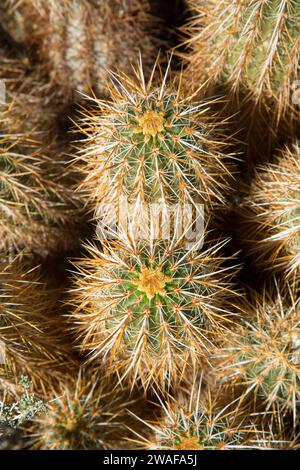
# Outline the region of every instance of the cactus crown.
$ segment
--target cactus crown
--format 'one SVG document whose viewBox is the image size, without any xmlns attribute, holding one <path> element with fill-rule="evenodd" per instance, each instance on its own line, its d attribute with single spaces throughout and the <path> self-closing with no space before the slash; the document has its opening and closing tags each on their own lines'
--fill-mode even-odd
<svg viewBox="0 0 300 470">
<path fill-rule="evenodd" d="M 226 159 L 223 152 L 227 139 L 213 127 L 209 113 L 210 102 L 203 102 L 195 105 L 190 102 L 190 98 L 184 99 L 181 95 L 181 84 L 176 84 L 175 80 L 168 79 L 168 69 L 160 84 L 155 84 L 153 76 L 146 85 L 141 64 L 136 72 L 137 78 L 133 80 L 123 75 L 113 75 L 112 99 L 108 102 L 96 101 L 96 109 L 85 113 L 80 126 L 87 136 L 85 149 L 81 149 L 79 158 L 83 160 L 86 166 L 86 178 L 82 187 L 90 197 L 98 202 L 115 201 L 118 195 L 124 195 L 131 202 L 138 199 L 144 202 L 159 200 L 169 203 L 183 201 L 211 203 L 224 201 L 224 190 L 228 189 L 228 177 L 232 176 L 231 170 L 225 164 Z"/>
<path fill-rule="evenodd" d="M 94 377 L 93 382 L 88 380 L 84 373 L 80 371 L 76 382 L 62 383 L 55 396 L 48 404 L 48 413 L 35 418 L 31 431 L 36 437 L 33 442 L 33 449 L 63 450 L 112 449 L 120 445 L 120 439 L 123 421 L 126 414 L 126 404 L 120 395 L 116 397 L 103 386 L 99 385 Z"/>
<path fill-rule="evenodd" d="M 152 379 L 167 386 L 184 366 L 187 354 L 194 356 L 207 350 L 214 335 L 218 336 L 230 320 L 230 306 L 226 311 L 226 303 L 230 294 L 231 278 L 234 270 L 222 267 L 222 257 L 219 252 L 225 242 L 217 244 L 202 253 L 194 253 L 182 249 L 180 243 L 156 242 L 152 244 L 143 241 L 135 242 L 125 235 L 111 248 L 106 244 L 106 251 L 103 255 L 96 247 L 89 248 L 91 259 L 85 259 L 78 266 L 77 288 L 75 292 L 77 300 L 77 308 L 73 315 L 79 333 L 83 338 L 82 347 L 89 350 L 94 358 L 100 355 L 108 354 L 114 363 L 125 369 L 124 375 L 133 371 L 139 376 L 146 388 Z M 165 377 L 160 381 L 156 376 Z"/>
<path fill-rule="evenodd" d="M 224 420 L 217 420 L 212 423 L 209 416 L 206 412 L 198 414 L 194 413 L 187 416 L 179 415 L 173 426 L 165 429 L 165 436 L 161 440 L 161 445 L 163 449 L 182 450 L 216 450 L 233 449 L 240 446 L 244 438 L 243 433 L 236 430 L 230 430 L 229 423 Z"/>
<path fill-rule="evenodd" d="M 142 444 L 144 448 L 150 449 L 169 450 L 231 450 L 265 448 L 271 448 L 271 433 L 263 430 L 258 431 L 253 417 L 248 417 L 247 422 L 243 416 L 242 410 L 235 410 L 229 402 L 223 409 L 217 400 L 212 401 L 209 391 L 208 402 L 203 400 L 199 389 L 195 395 L 193 387 L 189 392 L 189 399 L 185 398 L 178 401 L 175 400 L 164 402 L 159 398 L 162 409 L 162 416 L 156 421 L 149 424 L 145 422 L 154 432 L 154 436 L 149 439 L 143 438 Z"/>
</svg>

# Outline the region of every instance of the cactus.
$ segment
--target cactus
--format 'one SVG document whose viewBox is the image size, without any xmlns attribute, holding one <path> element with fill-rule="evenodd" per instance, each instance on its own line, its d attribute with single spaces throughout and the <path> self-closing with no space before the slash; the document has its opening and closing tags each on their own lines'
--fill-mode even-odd
<svg viewBox="0 0 300 470">
<path fill-rule="evenodd" d="M 208 391 L 208 399 L 204 400 L 200 394 L 200 390 L 196 392 L 192 388 L 190 397 L 183 400 L 170 399 L 165 402 L 159 398 L 162 414 L 156 421 L 150 423 L 144 422 L 150 429 L 153 435 L 148 438 L 142 438 L 138 443 L 142 448 L 152 450 L 192 451 L 207 450 L 235 450 L 274 449 L 281 445 L 280 441 L 275 440 L 271 432 L 258 428 L 254 418 L 246 414 L 245 410 L 234 410 L 234 405 L 229 403 L 223 409 L 218 402 L 219 394 L 213 401 Z"/>
<path fill-rule="evenodd" d="M 55 171 L 51 169 L 52 163 L 40 153 L 40 149 L 29 136 L 6 135 L 2 134 L 0 138 L 0 209 L 1 213 L 0 230 L 1 238 L 0 245 L 3 250 L 14 248 L 37 251 L 41 254 L 45 254 L 69 247 L 76 242 L 71 229 L 78 230 L 70 220 L 70 215 L 78 214 L 71 191 L 61 184 Z"/>
<path fill-rule="evenodd" d="M 126 431 L 125 424 L 129 417 L 126 409 L 132 403 L 126 399 L 124 393 L 119 391 L 118 395 L 109 387 L 89 373 L 81 369 L 76 380 L 61 381 L 58 388 L 51 390 L 47 414 L 36 416 L 29 431 L 32 435 L 31 444 L 32 449 L 53 450 L 104 450 L 119 449 L 125 446 L 125 439 Z"/>
<path fill-rule="evenodd" d="M 299 276 L 300 262 L 300 152 L 299 144 L 297 141 L 293 147 L 284 149 L 280 152 L 276 163 L 265 165 L 256 172 L 249 194 L 244 201 L 238 211 L 239 233 L 236 234 L 245 253 L 253 262 L 254 266 L 263 271 L 282 272 L 287 276 Z"/>
<path fill-rule="evenodd" d="M 57 102 L 59 98 L 52 86 L 48 84 L 38 68 L 32 73 L 28 59 L 19 53 L 14 55 L 0 45 L 0 80 L 5 82 L 6 90 L 5 103 L 0 103 L 0 234 L 1 238 L 0 245 L 4 250 L 11 248 L 33 250 L 43 255 L 78 245 L 76 237 L 81 225 L 80 202 L 73 190 L 74 176 L 67 168 L 63 151 L 66 151 L 66 139 L 61 139 L 58 131 L 57 114 L 63 108 Z"/>
<path fill-rule="evenodd" d="M 49 146 L 53 147 L 61 133 L 63 120 L 62 117 L 66 112 L 66 107 L 62 91 L 50 81 L 41 66 L 34 66 L 33 59 L 27 56 L 17 48 L 12 50 L 0 41 L 0 79 L 5 85 L 6 90 L 5 97 L 5 104 L 0 103 L 1 117 L 7 132 L 17 134 L 24 134 L 35 131 L 35 139 L 40 142 L 42 147 Z M 57 145 L 53 152 L 53 159 L 57 159 Z"/>
<path fill-rule="evenodd" d="M 292 85 L 299 73 L 299 31 L 300 7 L 299 3 L 291 0 L 252 0 L 248 1 L 240 0 L 227 0 L 203 2 L 199 0 L 190 0 L 191 6 L 199 13 L 187 28 L 193 50 L 189 58 L 191 71 L 198 80 L 199 72 L 215 82 L 219 81 L 229 86 L 235 92 L 239 90 L 246 101 L 250 98 L 257 104 L 266 107 L 271 114 L 273 125 L 278 124 L 281 115 L 287 112 L 291 113 L 291 95 Z"/>
<path fill-rule="evenodd" d="M 60 329 L 63 323 L 53 314 L 57 309 L 57 300 L 53 292 L 40 280 L 38 271 L 27 268 L 17 259 L 9 263 L 5 258 L 1 261 L 0 274 L 0 314 L 1 346 L 3 346 L 4 367 L 16 376 L 26 373 L 38 387 L 41 382 L 53 382 L 54 374 L 58 375 L 65 370 L 66 365 L 71 366 L 73 360 L 69 349 L 62 339 Z"/>
<path fill-rule="evenodd" d="M 295 424 L 300 402 L 300 361 L 299 350 L 300 340 L 299 299 L 291 286 L 287 286 L 288 295 L 283 295 L 278 288 L 276 299 L 268 299 L 265 295 L 262 299 L 258 298 L 255 309 L 257 313 L 252 320 L 242 325 L 234 332 L 230 336 L 218 355 L 222 359 L 221 374 L 229 384 L 241 385 L 243 389 L 241 397 L 243 399 L 250 394 L 255 401 L 261 400 L 266 411 L 272 410 L 279 411 L 282 417 L 287 410 L 293 413 Z"/>
<path fill-rule="evenodd" d="M 0 449 L 15 445 L 37 450 L 111 450 L 139 448 L 170 451 L 299 448 L 300 358 L 299 288 L 300 246 L 299 165 L 300 159 L 298 93 L 300 0 L 180 0 L 169 16 L 164 1 L 152 0 L 0 0 L 0 299 Z M 187 17 L 174 18 L 185 2 L 196 14 L 183 29 L 189 37 L 172 59 L 158 57 L 156 48 L 175 40 L 174 28 Z M 67 269 L 69 254 L 77 256 L 72 275 Z M 80 246 L 80 240 L 94 231 L 95 239 Z M 30 376 L 31 386 L 25 378 L 18 389 L 18 376 Z M 188 61 L 180 72 L 179 55 Z M 243 264 L 243 272 L 234 260 L 237 255 Z M 83 215 L 96 225 L 82 223 Z M 264 166 L 254 166 L 263 156 Z M 7 92 L 3 104 L 3 81 Z M 237 282 L 248 296 L 241 295 Z M 231 244 L 224 234 L 234 236 Z M 168 22 L 169 28 L 158 27 Z"/>
<path fill-rule="evenodd" d="M 221 121 L 214 125 L 212 115 L 209 111 L 210 102 L 205 101 L 194 104 L 190 97 L 184 98 L 181 94 L 181 84 L 168 77 L 168 69 L 158 85 L 154 84 L 152 78 L 146 85 L 141 61 L 136 71 L 136 77 L 134 81 L 123 75 L 114 75 L 110 101 L 93 100 L 96 104 L 95 109 L 85 112 L 79 127 L 86 135 L 85 148 L 78 147 L 80 167 L 86 176 L 81 188 L 96 205 L 96 212 L 99 205 L 118 201 L 122 195 L 131 203 L 138 200 L 144 203 L 160 202 L 164 204 L 197 201 L 205 204 L 209 207 L 217 203 L 225 203 L 226 194 L 233 179 L 232 170 L 233 155 L 223 153 L 228 144 L 228 140 L 217 128 L 222 126 Z M 155 75 L 156 64 L 153 70 Z"/>
<path fill-rule="evenodd" d="M 102 254 L 96 246 L 87 247 L 90 256 L 76 264 L 77 271 L 73 302 L 77 308 L 72 315 L 72 322 L 76 333 L 79 338 L 82 350 L 88 352 L 91 360 L 107 357 L 111 367 L 120 370 L 121 380 L 128 376 L 134 383 L 137 379 L 146 390 L 152 384 L 159 388 L 168 388 L 173 382 L 177 382 L 189 365 L 196 365 L 198 357 L 207 354 L 214 337 L 220 335 L 233 320 L 233 308 L 230 302 L 232 277 L 237 269 L 225 267 L 222 262 L 221 250 L 225 242 L 216 243 L 202 252 L 197 253 L 183 249 L 179 241 L 161 241 L 145 242 L 120 234 L 111 246 L 108 241 Z"/>
<path fill-rule="evenodd" d="M 159 22 L 151 15 L 151 6 L 149 0 L 132 0 L 128 3 L 121 0 L 96 0 L 92 1 L 84 0 L 54 0 L 47 2 L 40 0 L 23 0 L 22 2 L 14 1 L 14 5 L 7 9 L 6 15 L 12 24 L 8 31 L 16 39 L 31 45 L 36 51 L 40 62 L 48 71 L 51 79 L 62 87 L 67 98 L 74 99 L 74 92 L 80 91 L 87 93 L 93 86 L 98 93 L 106 93 L 105 83 L 108 75 L 107 70 L 114 68 L 127 71 L 129 62 L 140 50 L 149 64 L 155 57 L 159 43 L 155 36 Z M 21 33 L 16 37 L 14 27 L 17 21 L 22 24 Z"/>
</svg>

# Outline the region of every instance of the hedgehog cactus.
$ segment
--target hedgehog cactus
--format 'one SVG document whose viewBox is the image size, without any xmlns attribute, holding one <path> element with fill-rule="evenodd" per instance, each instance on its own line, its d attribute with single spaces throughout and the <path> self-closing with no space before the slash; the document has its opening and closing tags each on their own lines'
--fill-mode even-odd
<svg viewBox="0 0 300 470">
<path fill-rule="evenodd" d="M 160 202 L 165 204 L 183 202 L 193 203 L 197 201 L 210 207 L 217 203 L 224 203 L 227 192 L 232 181 L 232 157 L 223 153 L 229 142 L 216 127 L 221 127 L 223 123 L 213 124 L 213 115 L 209 111 L 210 103 L 206 101 L 196 104 L 181 95 L 181 82 L 168 78 L 168 69 L 158 84 L 154 84 L 153 76 L 147 84 L 143 75 L 142 65 L 140 62 L 134 81 L 123 75 L 114 75 L 110 101 L 103 102 L 93 98 L 96 108 L 85 112 L 82 121 L 79 126 L 86 136 L 85 148 L 79 148 L 79 161 L 86 176 L 81 188 L 96 205 L 96 211 L 101 204 L 114 203 L 124 196 L 131 203 L 138 200 L 144 203 Z M 157 66 L 152 70 L 154 75 Z"/>
<path fill-rule="evenodd" d="M 250 322 L 240 326 L 237 331 L 230 334 L 230 341 L 226 342 L 223 351 L 219 353 L 223 360 L 223 366 L 220 367 L 221 373 L 230 384 L 234 383 L 243 386 L 242 399 L 249 394 L 256 400 L 260 398 L 264 404 L 267 411 L 271 409 L 278 410 L 281 414 L 289 410 L 293 413 L 295 423 L 300 401 L 300 312 L 299 298 L 290 289 L 290 295 L 285 298 L 278 292 L 276 300 L 261 299 L 256 305 L 256 317 Z"/>
<path fill-rule="evenodd" d="M 24 248 L 29 251 L 39 249 L 40 253 L 57 250 L 59 244 L 63 245 L 72 239 L 71 233 L 68 229 L 68 218 L 67 209 L 74 211 L 64 192 L 65 188 L 54 180 L 52 174 L 46 173 L 42 164 L 43 158 L 29 137 L 23 136 L 22 144 L 23 152 L 20 148 L 20 138 L 16 136 L 2 135 L 0 139 L 0 206 L 1 216 L 0 227 L 1 239 L 0 246 L 5 249 L 13 247 Z"/>
<path fill-rule="evenodd" d="M 46 288 L 45 284 L 39 281 L 39 275 L 37 270 L 27 270 L 16 260 L 10 263 L 3 258 L 0 269 L 0 315 L 1 345 L 3 349 L 5 365 L 9 372 L 18 375 L 25 373 L 35 381 L 52 381 L 54 374 L 64 370 L 66 364 L 71 365 L 72 357 L 69 350 L 61 339 L 60 323 L 53 313 L 57 308 L 57 300 L 51 290 Z M 6 376 L 8 371 L 4 370 Z"/>
<path fill-rule="evenodd" d="M 119 369 L 122 379 L 129 376 L 133 384 L 137 378 L 146 390 L 153 383 L 159 388 L 167 388 L 181 377 L 188 365 L 196 364 L 196 359 L 206 354 L 211 346 L 213 338 L 222 334 L 232 319 L 233 311 L 230 304 L 231 286 L 231 279 L 235 270 L 222 265 L 222 256 L 220 252 L 224 243 L 223 241 L 202 252 L 196 253 L 182 249 L 180 242 L 152 242 L 134 241 L 127 235 L 119 235 L 119 239 L 111 246 L 106 242 L 104 254 L 95 247 L 89 247 L 89 257 L 77 264 L 77 287 L 74 292 L 77 307 L 72 316 L 74 327 L 81 342 L 81 348 L 89 354 L 90 359 L 107 357 L 113 368 Z"/>
<path fill-rule="evenodd" d="M 193 389 L 189 400 L 181 401 L 172 400 L 164 402 L 160 399 L 162 410 L 162 415 L 157 421 L 149 423 L 145 422 L 151 429 L 153 435 L 149 439 L 145 438 L 139 441 L 142 448 L 152 450 L 194 451 L 207 450 L 247 450 L 275 448 L 275 442 L 271 433 L 258 429 L 254 419 L 249 417 L 247 421 L 241 411 L 234 411 L 232 406 L 228 405 L 224 408 L 220 407 L 216 398 L 213 402 L 209 396 L 207 403 L 201 398 L 199 392 L 197 397 L 193 396 Z"/>
<path fill-rule="evenodd" d="M 64 102 L 63 92 L 51 82 L 48 81 L 47 75 L 41 66 L 36 66 L 32 69 L 33 59 L 28 57 L 17 48 L 10 50 L 5 43 L 3 45 L 0 37 L 0 80 L 5 86 L 5 104 L 0 103 L 1 117 L 5 125 L 7 132 L 19 134 L 35 131 L 35 137 L 41 144 L 53 147 L 61 133 L 63 120 L 62 117 L 66 111 L 66 105 Z M 57 147 L 53 152 L 53 159 L 57 160 Z"/>
<path fill-rule="evenodd" d="M 212 0 L 205 2 L 198 0 L 190 0 L 190 4 L 200 14 L 191 23 L 188 28 L 193 52 L 190 57 L 190 67 L 196 77 L 202 74 L 215 82 L 219 81 L 230 86 L 234 91 L 239 90 L 244 97 L 251 98 L 257 103 L 265 105 L 272 114 L 274 124 L 278 123 L 281 115 L 287 111 L 291 112 L 291 93 L 293 82 L 297 80 L 299 73 L 299 54 L 300 50 L 299 33 L 300 7 L 299 2 L 291 0 L 252 0 L 248 1 L 240 0 Z"/>
<path fill-rule="evenodd" d="M 158 41 L 154 36 L 157 29 L 157 21 L 151 14 L 151 8 L 149 0 L 133 0 L 129 2 L 121 0 L 53 0 L 46 2 L 42 0 L 12 0 L 6 7 L 6 26 L 10 34 L 17 40 L 29 44 L 35 48 L 41 64 L 45 66 L 51 78 L 63 88 L 68 98 L 72 98 L 73 93 L 79 91 L 87 93 L 93 86 L 97 92 L 106 93 L 105 84 L 109 69 L 116 68 L 128 72 L 128 65 L 140 49 L 145 59 L 150 63 L 155 58 Z M 17 22 L 23 26 L 17 29 L 19 33 L 16 37 L 14 26 Z"/>
<path fill-rule="evenodd" d="M 91 374 L 86 371 L 80 370 L 76 380 L 61 381 L 57 389 L 53 389 L 49 392 L 51 398 L 47 406 L 47 413 L 35 417 L 29 430 L 33 436 L 31 445 L 33 449 L 52 450 L 107 450 L 124 448 L 125 444 L 126 429 L 124 423 L 129 422 L 127 409 L 132 402 L 127 400 L 124 394 L 120 393 L 116 395 L 114 391 L 106 385 L 100 382 Z"/>
<path fill-rule="evenodd" d="M 71 186 L 74 182 L 74 175 L 67 169 L 65 161 L 66 141 L 62 152 L 62 142 L 57 128 L 58 112 L 63 108 L 57 104 L 59 98 L 52 86 L 48 84 L 38 68 L 31 74 L 29 64 L 19 52 L 14 55 L 0 45 L 0 80 L 4 82 L 6 90 L 5 103 L 0 103 L 0 232 L 1 239 L 0 245 L 6 249 L 11 247 L 37 251 L 44 254 L 77 245 L 76 235 L 81 224 L 79 206 L 79 199 L 75 196 Z"/>
<path fill-rule="evenodd" d="M 240 232 L 237 236 L 242 246 L 245 250 L 245 254 L 249 255 L 258 269 L 280 271 L 289 276 L 299 276 L 300 262 L 300 148 L 297 141 L 293 147 L 282 150 L 276 163 L 264 166 L 257 171 L 251 187 L 250 194 L 242 204 L 238 216 Z"/>
<path fill-rule="evenodd" d="M 10 428 L 24 434 L 20 444 L 34 450 L 113 450 L 138 448 L 167 451 L 299 448 L 300 370 L 300 155 L 298 95 L 300 64 L 300 0 L 180 0 L 170 13 L 165 0 L 0 0 L 0 254 L 0 451 L 3 447 L 2 433 Z M 175 74 L 171 72 L 172 59 L 157 57 L 157 47 L 166 48 L 175 36 L 172 26 L 164 30 L 160 26 L 187 18 L 184 3 L 194 15 L 182 29 L 186 42 L 176 49 Z M 68 256 L 77 256 L 72 274 L 67 270 Z M 95 238 L 81 246 L 79 241 L 94 232 Z M 243 266 L 236 264 L 235 244 Z M 180 70 L 179 57 L 186 60 L 185 67 Z M 256 158 L 263 159 L 264 166 L 256 166 Z M 224 234 L 232 233 L 232 245 Z M 237 282 L 247 295 L 241 295 Z"/>
</svg>

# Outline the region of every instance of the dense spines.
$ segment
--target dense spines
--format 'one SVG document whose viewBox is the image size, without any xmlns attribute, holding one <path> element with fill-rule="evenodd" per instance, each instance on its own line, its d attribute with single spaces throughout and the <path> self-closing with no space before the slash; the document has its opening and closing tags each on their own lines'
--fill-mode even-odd
<svg viewBox="0 0 300 470">
<path fill-rule="evenodd" d="M 250 396 L 257 406 L 262 403 L 266 412 L 271 411 L 279 412 L 282 417 L 289 410 L 293 415 L 295 424 L 300 401 L 300 359 L 299 352 L 300 336 L 299 299 L 297 291 L 293 292 L 294 287 L 287 288 L 288 295 L 284 295 L 278 291 L 276 299 L 261 298 L 257 300 L 255 307 L 255 313 L 251 319 L 232 333 L 226 342 L 224 348 L 219 350 L 218 355 L 222 360 L 220 367 L 221 375 L 231 384 L 242 386 L 241 393 L 241 399 Z"/>
<path fill-rule="evenodd" d="M 229 85 L 233 91 L 240 91 L 245 99 L 251 97 L 256 104 L 267 106 L 273 117 L 273 125 L 278 124 L 281 115 L 287 112 L 292 113 L 291 92 L 293 83 L 297 80 L 299 72 L 299 59 L 300 47 L 298 27 L 300 16 L 300 8 L 299 3 L 291 0 L 253 0 L 249 1 L 237 0 L 228 0 L 204 2 L 200 0 L 191 0 L 191 4 L 200 15 L 192 20 L 188 30 L 193 51 L 189 57 L 190 63 L 190 70 L 196 79 L 203 78 Z"/>
<path fill-rule="evenodd" d="M 51 79 L 64 89 L 65 98 L 74 99 L 77 91 L 88 93 L 93 88 L 97 93 L 106 94 L 105 84 L 109 69 L 117 69 L 126 72 L 130 72 L 128 65 L 140 50 L 145 58 L 145 63 L 151 64 L 157 54 L 158 40 L 155 36 L 159 21 L 151 15 L 151 3 L 147 0 L 133 0 L 129 2 L 122 0 L 67 0 L 43 1 L 24 0 L 16 3 L 10 11 L 12 27 L 18 18 L 22 18 L 23 42 L 30 44 L 37 52 L 38 59 L 48 72 Z M 10 33 L 14 36 L 14 30 Z"/>
<path fill-rule="evenodd" d="M 281 443 L 275 440 L 270 432 L 259 428 L 255 419 L 244 410 L 234 410 L 234 404 L 229 403 L 223 408 L 218 402 L 218 398 L 224 398 L 219 394 L 213 400 L 209 391 L 207 399 L 204 399 L 200 390 L 196 393 L 192 387 L 189 396 L 179 400 L 172 398 L 166 401 L 160 399 L 161 415 L 157 420 L 144 424 L 151 429 L 151 435 L 137 441 L 142 448 L 151 450 L 186 451 L 191 450 L 195 451 L 206 450 L 235 450 L 274 449 L 279 447 Z"/>
<path fill-rule="evenodd" d="M 74 245 L 74 236 L 71 230 L 72 225 L 70 217 L 72 213 L 77 216 L 79 210 L 74 203 L 75 199 L 70 191 L 60 181 L 51 161 L 41 154 L 39 146 L 35 143 L 29 135 L 15 135 L 1 134 L 0 139 L 0 175 L 1 179 L 0 188 L 0 209 L 1 213 L 0 228 L 1 238 L 0 245 L 3 250 L 13 248 L 37 251 L 41 254 L 45 254 Z M 79 229 L 74 226 L 75 232 Z"/>
<path fill-rule="evenodd" d="M 33 66 L 32 56 L 28 56 L 17 48 L 11 50 L 5 45 L 0 42 L 0 79 L 5 87 L 4 103 L 0 103 L 3 124 L 8 132 L 19 134 L 24 134 L 35 131 L 35 138 L 42 146 L 49 145 L 53 148 L 61 133 L 62 116 L 66 111 L 66 106 L 64 102 L 62 91 L 50 81 L 41 66 Z M 52 154 L 54 159 L 58 159 L 57 145 Z"/>
<path fill-rule="evenodd" d="M 125 393 L 119 390 L 118 394 L 102 380 L 101 383 L 93 374 L 80 370 L 77 378 L 67 381 L 62 380 L 57 388 L 49 391 L 50 399 L 47 406 L 49 412 L 34 418 L 30 430 L 33 437 L 29 436 L 32 443 L 30 447 L 34 449 L 51 450 L 108 450 L 126 448 L 126 436 L 130 432 L 126 428 L 130 422 L 128 411 L 133 400 L 128 400 Z"/>
<path fill-rule="evenodd" d="M 112 367 L 118 370 L 122 379 L 128 376 L 133 383 L 137 378 L 146 390 L 153 382 L 158 388 L 167 388 L 183 376 L 185 369 L 196 364 L 196 360 L 207 353 L 214 338 L 219 336 L 234 319 L 235 311 L 229 300 L 234 291 L 232 284 L 232 277 L 236 269 L 226 267 L 221 252 L 224 242 L 213 244 L 211 248 L 198 252 L 184 250 L 179 241 L 135 241 L 128 235 L 119 234 L 119 238 L 110 247 L 107 243 L 102 254 L 96 246 L 88 247 L 88 257 L 77 264 L 76 286 L 73 292 L 74 302 L 77 307 L 72 316 L 72 321 L 76 333 L 80 341 L 82 350 L 88 352 L 90 359 L 107 358 Z"/>
<path fill-rule="evenodd" d="M 123 442 L 130 437 L 125 409 L 130 403 L 120 390 L 121 383 L 141 384 L 140 395 L 153 386 L 165 395 L 160 403 L 166 416 L 147 422 L 152 437 L 143 439 L 143 448 L 173 450 L 278 448 L 262 424 L 290 438 L 289 448 L 299 448 L 299 428 L 296 418 L 299 408 L 299 285 L 294 298 L 289 299 L 287 277 L 299 283 L 299 146 L 282 151 L 276 162 L 240 178 L 253 178 L 250 193 L 234 211 L 245 192 L 239 181 L 233 211 L 225 204 L 232 181 L 232 154 L 226 155 L 228 143 L 236 144 L 232 134 L 225 138 L 224 121 L 210 110 L 223 104 L 221 99 L 194 101 L 202 81 L 208 79 L 211 95 L 228 95 L 222 116 L 236 113 L 240 136 L 252 157 L 273 155 L 273 147 L 287 143 L 297 125 L 295 117 L 299 69 L 299 2 L 291 0 L 208 0 L 186 0 L 191 6 L 205 14 L 192 20 L 187 30 L 191 37 L 190 66 L 174 80 L 158 68 L 151 72 L 155 40 L 147 34 L 157 22 L 149 14 L 149 4 L 156 9 L 156 2 L 145 0 L 2 0 L 0 7 L 0 80 L 5 80 L 7 105 L 0 105 L 0 246 L 10 253 L 23 247 L 31 255 L 47 255 L 69 247 L 79 238 L 77 200 L 68 188 L 74 183 L 72 169 L 65 172 L 65 161 L 70 151 L 66 118 L 81 92 L 98 96 L 89 101 L 77 129 L 79 156 L 73 167 L 85 177 L 82 187 L 96 219 L 103 221 L 101 207 L 107 203 L 117 204 L 128 215 L 124 201 L 157 204 L 168 214 L 168 206 L 203 203 L 216 222 L 220 212 L 226 216 L 221 226 L 239 239 L 246 277 L 267 296 L 251 309 L 242 300 L 242 311 L 251 314 L 240 326 L 235 325 L 236 293 L 232 283 L 232 260 L 222 256 L 223 243 L 209 245 L 201 254 L 186 247 L 186 240 L 167 242 L 137 241 L 133 233 L 117 241 L 87 247 L 86 258 L 75 264 L 76 285 L 72 293 L 71 328 L 65 325 L 52 295 L 34 273 L 3 260 L 0 269 L 0 355 L 5 351 L 6 364 L 0 367 L 0 391 L 17 394 L 14 378 L 25 370 L 32 379 L 35 389 L 51 401 L 50 414 L 38 417 L 29 429 L 33 449 L 128 449 L 135 441 Z M 214 397 L 221 378 L 219 400 L 192 402 L 164 401 L 166 392 L 177 394 L 180 385 L 190 395 L 191 375 L 200 370 Z M 67 334 L 73 327 L 80 349 L 96 368 L 79 374 L 78 380 L 64 374 L 73 372 Z M 275 285 L 261 286 L 246 262 L 252 260 L 258 275 L 275 274 L 284 283 L 282 292 L 275 301 L 266 295 Z M 146 81 L 140 65 L 133 73 L 129 62 L 138 49 L 142 50 Z M 128 75 L 112 73 L 112 87 L 105 86 L 108 69 L 124 71 Z M 116 381 L 114 389 L 104 386 L 103 377 L 107 372 L 109 381 Z M 164 232 L 165 227 L 160 212 L 155 224 Z M 146 220 L 135 213 L 134 218 L 145 228 Z M 172 212 L 172 226 L 182 214 Z M 45 263 L 63 263 L 61 256 Z M 141 423 L 144 405 L 138 405 Z M 110 95 L 109 102 L 96 99 Z M 230 215 L 236 216 L 232 229 Z M 191 92 L 191 81 L 198 89 Z"/>
<path fill-rule="evenodd" d="M 39 280 L 39 274 L 37 270 L 28 270 L 17 260 L 10 263 L 4 258 L 1 263 L 0 274 L 0 320 L 1 342 L 4 347 L 4 367 L 16 376 L 25 373 L 36 383 L 42 381 L 52 381 L 55 375 L 66 370 L 66 365 L 71 365 L 73 360 L 69 348 L 65 344 L 61 332 L 62 324 L 59 320 L 58 311 L 58 303 L 55 293 L 48 289 L 44 283 Z"/>
<path fill-rule="evenodd" d="M 48 83 L 38 67 L 33 72 L 29 60 L 17 51 L 13 54 L 0 46 L 0 80 L 4 82 L 5 90 L 4 103 L 0 103 L 0 172 L 1 176 L 0 191 L 0 210 L 1 214 L 0 227 L 1 238 L 0 245 L 3 249 L 14 248 L 38 252 L 43 255 L 77 247 L 77 239 L 82 222 L 79 199 L 71 189 L 75 178 L 66 165 L 66 137 L 61 138 L 58 121 L 58 114 L 63 108 L 58 95 L 52 85 Z"/>
<path fill-rule="evenodd" d="M 242 248 L 257 269 L 263 272 L 272 271 L 282 272 L 286 276 L 299 276 L 300 262 L 300 156 L 299 142 L 295 142 L 293 146 L 282 150 L 278 155 L 276 163 L 263 166 L 256 171 L 250 189 L 250 193 L 241 204 L 238 209 L 237 220 L 239 231 L 236 235 Z"/>
<path fill-rule="evenodd" d="M 85 148 L 79 148 L 79 160 L 86 176 L 82 188 L 97 207 L 102 204 L 116 202 L 123 196 L 131 203 L 137 200 L 143 203 L 203 203 L 210 207 L 218 203 L 224 203 L 233 178 L 232 169 L 233 155 L 227 154 L 228 140 L 221 132 L 223 121 L 215 124 L 208 100 L 195 104 L 190 97 L 184 97 L 181 92 L 181 79 L 172 79 L 167 72 L 156 84 L 153 77 L 146 83 L 141 62 L 136 70 L 135 80 L 123 75 L 112 77 L 111 100 L 103 102 L 93 98 L 95 108 L 85 113 L 79 126 L 86 136 Z"/>
</svg>

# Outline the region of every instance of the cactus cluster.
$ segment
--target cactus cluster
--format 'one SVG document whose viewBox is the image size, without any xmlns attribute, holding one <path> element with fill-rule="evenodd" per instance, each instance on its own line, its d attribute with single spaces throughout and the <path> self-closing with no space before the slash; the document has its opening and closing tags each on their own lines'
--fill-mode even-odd
<svg viewBox="0 0 300 470">
<path fill-rule="evenodd" d="M 298 84 L 300 40 L 300 5 L 298 0 L 183 0 L 170 12 L 168 0 L 2 0 L 0 10 L 0 449 L 20 447 L 35 450 L 111 450 L 181 451 L 264 449 L 299 449 L 300 373 L 300 149 Z"/>
</svg>

